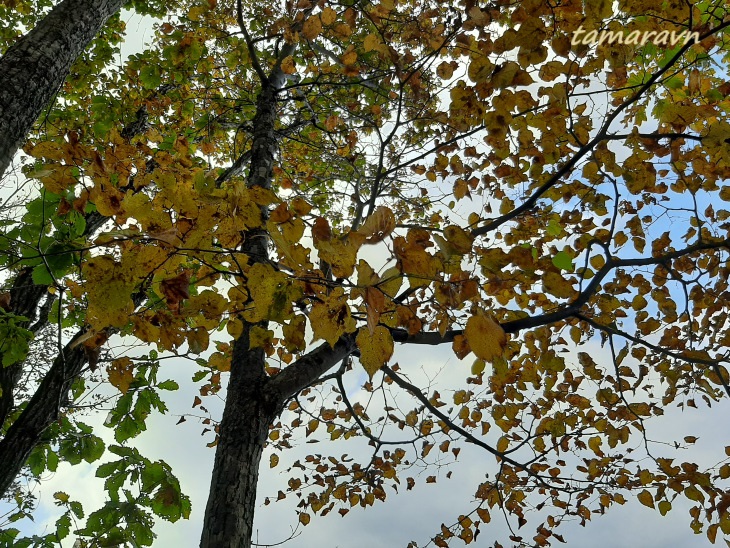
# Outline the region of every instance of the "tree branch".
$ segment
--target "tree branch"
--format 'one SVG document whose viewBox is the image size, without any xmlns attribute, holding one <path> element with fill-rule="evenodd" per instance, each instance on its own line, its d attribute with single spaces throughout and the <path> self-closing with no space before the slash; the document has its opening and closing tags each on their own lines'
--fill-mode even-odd
<svg viewBox="0 0 730 548">
<path fill-rule="evenodd" d="M 244 37 L 251 62 L 251 64 L 258 76 L 262 84 L 265 85 L 268 83 L 268 78 L 261 66 L 252 40 L 250 36 L 246 25 L 243 19 L 242 0 L 237 0 L 237 21 Z"/>
<path fill-rule="evenodd" d="M 320 376 L 340 362 L 356 350 L 355 338 L 354 334 L 346 334 L 341 337 L 332 348 L 327 342 L 292 363 L 269 381 L 267 389 L 275 391 L 283 402 L 287 399 L 318 380 Z"/>
</svg>

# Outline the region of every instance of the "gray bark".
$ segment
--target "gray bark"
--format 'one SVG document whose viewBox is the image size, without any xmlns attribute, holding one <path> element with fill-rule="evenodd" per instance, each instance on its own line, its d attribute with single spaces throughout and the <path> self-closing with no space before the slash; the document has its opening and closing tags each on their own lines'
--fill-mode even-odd
<svg viewBox="0 0 730 548">
<path fill-rule="evenodd" d="M 68 74 L 73 63 L 110 17 L 120 9 L 125 0 L 63 0 L 39 23 L 8 50 L 0 60 L 0 147 L 0 177 L 4 174 L 29 131 L 44 109 L 48 105 Z"/>
<path fill-rule="evenodd" d="M 27 459 L 43 433 L 53 421 L 57 420 L 62 401 L 66 398 L 73 381 L 77 378 L 87 361 L 83 345 L 74 345 L 75 341 L 84 334 L 86 330 L 81 330 L 65 347 L 56 359 L 21 415 L 10 427 L 6 435 L 0 443 L 0 495 L 4 494 L 24 465 Z"/>
<path fill-rule="evenodd" d="M 223 415 L 219 428 L 219 435 L 200 545 L 204 548 L 247 547 L 251 546 L 259 466 L 270 424 L 279 413 L 283 402 L 266 388 L 270 381 L 265 372 L 265 355 L 262 348 L 249 349 L 249 334 L 253 325 L 245 321 L 242 334 L 234 343 L 230 376 Z M 254 122 L 250 172 L 247 185 L 270 188 L 276 151 L 275 123 L 277 119 L 277 88 L 265 80 L 257 101 L 257 112 Z M 256 229 L 246 233 L 242 250 L 249 258 L 249 264 L 268 261 L 268 235 L 264 229 Z M 268 211 L 262 207 L 262 217 L 268 217 Z"/>
<path fill-rule="evenodd" d="M 259 466 L 270 424 L 279 413 L 282 401 L 270 397 L 270 392 L 266 388 L 269 381 L 264 372 L 264 353 L 261 348 L 249 349 L 250 324 L 244 327 L 244 332 L 234 343 L 233 360 L 223 416 L 220 424 L 218 441 L 200 545 L 207 548 L 240 547 L 251 547 L 253 532 L 253 520 L 256 498 Z"/>
</svg>

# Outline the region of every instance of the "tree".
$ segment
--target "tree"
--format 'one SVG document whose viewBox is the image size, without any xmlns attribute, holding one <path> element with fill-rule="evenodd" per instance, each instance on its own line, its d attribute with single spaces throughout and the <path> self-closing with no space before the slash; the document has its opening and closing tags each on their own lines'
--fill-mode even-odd
<svg viewBox="0 0 730 548">
<path fill-rule="evenodd" d="M 25 36 L 5 52 L 0 63 L 0 70 L 4 76 L 0 92 L 0 111 L 2 115 L 0 129 L 0 172 L 5 172 L 12 158 L 42 111 L 48 104 L 68 74 L 72 64 L 83 50 L 96 35 L 109 17 L 120 10 L 123 0 L 67 0 L 60 3 Z"/>
<path fill-rule="evenodd" d="M 306 525 L 314 514 L 382 501 L 413 459 L 429 462 L 431 451 L 458 454 L 458 443 L 473 443 L 494 458 L 494 478 L 475 487 L 478 505 L 433 535 L 439 547 L 456 535 L 469 544 L 497 508 L 523 527 L 530 506 L 552 508 L 526 540 L 515 531 L 511 541 L 548 545 L 566 518 L 587 519 L 632 495 L 664 515 L 678 496 L 694 500 L 691 527 L 714 541 L 718 531 L 730 536 L 727 459 L 707 471 L 650 440 L 646 428 L 668 406 L 708 404 L 730 395 L 726 356 L 728 209 L 730 130 L 726 81 L 728 12 L 724 2 L 522 2 L 425 1 L 236 3 L 207 0 L 169 5 L 150 49 L 116 66 L 111 59 L 121 32 L 118 18 L 75 65 L 54 103 L 26 140 L 24 176 L 40 185 L 28 204 L 7 204 L 0 248 L 7 289 L 2 296 L 3 363 L 0 456 L 5 490 L 18 474 L 39 475 L 63 459 L 73 464 L 115 454 L 98 468 L 110 499 L 75 532 L 91 545 L 152 542 L 152 514 L 174 521 L 189 514 L 189 503 L 168 465 L 145 458 L 132 444 L 151 412 L 167 410 L 159 392 L 177 389 L 176 382 L 158 380 L 164 353 L 196 361 L 201 397 L 217 393 L 228 376 L 225 409 L 215 427 L 216 456 L 200 546 L 250 546 L 259 465 L 266 444 L 283 451 L 297 432 L 309 436 L 324 422 L 330 439 L 367 439 L 375 449 L 367 462 L 312 459 L 312 488 L 293 475 L 290 490 L 303 493 L 299 520 Z M 448 394 L 412 383 L 409 367 L 390 364 L 396 345 L 451 345 L 457 358 L 476 357 L 462 388 Z M 89 380 L 102 377 L 119 390 L 107 420 L 118 443 L 107 448 L 78 410 Z M 353 401 L 342 381 L 362 367 L 370 377 L 364 393 L 396 391 L 413 398 L 412 409 L 385 406 L 376 417 L 373 400 Z M 64 512 L 55 532 L 36 542 L 52 543 L 66 537 L 83 508 L 66 493 L 55 494 Z M 31 353 L 31 339 L 44 331 L 56 338 L 57 354 L 45 364 Z M 144 353 L 114 354 L 107 345 L 120 337 L 153 346 Z M 311 389 L 330 382 L 336 395 L 320 405 Z M 605 363 L 580 348 L 599 343 L 606 349 Z M 21 518 L 29 500 L 15 487 Z M 641 459 L 629 441 L 640 438 Z"/>
</svg>

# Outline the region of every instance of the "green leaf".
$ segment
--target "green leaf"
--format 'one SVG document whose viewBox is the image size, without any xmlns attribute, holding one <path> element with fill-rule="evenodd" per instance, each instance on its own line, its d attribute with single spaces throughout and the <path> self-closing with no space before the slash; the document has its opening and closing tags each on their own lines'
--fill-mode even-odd
<svg viewBox="0 0 730 548">
<path fill-rule="evenodd" d="M 41 447 L 36 447 L 31 453 L 27 461 L 27 464 L 30 470 L 33 475 L 38 476 L 44 472 L 46 468 L 46 461 L 44 452 Z"/>
<path fill-rule="evenodd" d="M 145 423 L 138 423 L 133 417 L 128 415 L 123 418 L 115 430 L 114 437 L 117 442 L 122 443 L 127 440 L 136 436 L 146 429 Z"/>
<path fill-rule="evenodd" d="M 65 538 L 69 535 L 71 526 L 71 517 L 67 514 L 63 514 L 56 522 L 56 534 L 59 541 Z"/>
<path fill-rule="evenodd" d="M 550 236 L 556 237 L 560 235 L 563 231 L 563 227 L 559 222 L 552 218 L 548 223 L 547 232 Z"/>
<path fill-rule="evenodd" d="M 140 80 L 144 86 L 148 89 L 157 89 L 161 85 L 162 81 L 160 73 L 159 67 L 155 65 L 148 65 L 143 67 L 139 74 Z"/>
<path fill-rule="evenodd" d="M 564 251 L 560 251 L 552 258 L 552 262 L 554 266 L 562 270 L 571 271 L 571 273 L 574 269 L 573 261 L 573 257 L 568 253 Z"/>
<path fill-rule="evenodd" d="M 46 286 L 53 285 L 55 281 L 53 277 L 48 270 L 45 264 L 39 264 L 33 269 L 32 276 L 33 283 L 37 285 Z"/>
<path fill-rule="evenodd" d="M 196 372 L 195 372 L 192 378 L 193 383 L 194 382 L 198 382 L 207 376 L 210 372 L 209 370 L 200 370 Z"/>
<path fill-rule="evenodd" d="M 15 315 L 0 309 L 0 352 L 2 352 L 2 365 L 6 367 L 22 361 L 26 358 L 29 348 L 28 343 L 33 337 L 33 333 L 27 329 L 18 325 L 18 323 L 29 321 L 24 317 Z"/>
<path fill-rule="evenodd" d="M 166 380 L 159 384 L 158 383 L 158 388 L 163 390 L 174 391 L 178 390 L 180 388 L 179 387 L 178 383 L 172 380 Z"/>
<path fill-rule="evenodd" d="M 145 492 L 149 492 L 155 487 L 161 484 L 165 479 L 167 475 L 165 468 L 161 462 L 154 462 L 144 468 L 141 475 L 142 488 Z"/>
<path fill-rule="evenodd" d="M 58 467 L 59 459 L 58 454 L 49 447 L 48 446 L 46 453 L 46 463 L 48 470 L 52 472 L 56 472 Z"/>
<path fill-rule="evenodd" d="M 89 463 L 99 459 L 103 454 L 105 449 L 105 445 L 102 439 L 97 436 L 89 435 L 91 436 L 85 436 L 83 440 L 82 440 L 81 455 L 84 460 Z"/>
<path fill-rule="evenodd" d="M 80 519 L 84 517 L 84 513 L 83 508 L 81 503 L 76 501 L 71 501 L 73 502 L 70 502 L 69 506 L 71 510 L 76 517 Z"/>
<path fill-rule="evenodd" d="M 120 460 L 121 461 L 117 461 L 105 463 L 99 466 L 96 471 L 96 477 L 105 478 L 116 472 L 124 467 L 124 462 Z M 111 446 L 110 448 L 111 452 Z"/>
</svg>

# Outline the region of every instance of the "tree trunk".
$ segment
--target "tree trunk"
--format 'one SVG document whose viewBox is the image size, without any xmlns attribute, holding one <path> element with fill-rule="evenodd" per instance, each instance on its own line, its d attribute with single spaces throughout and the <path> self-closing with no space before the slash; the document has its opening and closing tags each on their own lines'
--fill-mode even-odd
<svg viewBox="0 0 730 548">
<path fill-rule="evenodd" d="M 42 318 L 37 318 L 41 301 L 45 295 L 48 295 L 47 287 L 35 285 L 32 280 L 32 269 L 24 269 L 19 272 L 8 293 L 9 299 L 9 311 L 19 316 L 24 316 L 27 320 L 17 324 L 24 328 L 30 328 L 32 322 L 37 319 L 42 321 Z M 5 421 L 14 408 L 14 391 L 21 376 L 24 362 L 20 362 L 7 366 L 0 366 L 0 430 Z"/>
<path fill-rule="evenodd" d="M 77 378 L 87 361 L 82 345 L 76 345 L 75 341 L 84 334 L 86 330 L 82 330 L 67 344 L 57 358 L 21 414 L 10 427 L 6 435 L 0 442 L 0 496 L 3 495 L 21 470 L 42 434 L 51 423 L 56 420 L 62 403 L 67 397 L 73 381 Z"/>
<path fill-rule="evenodd" d="M 44 108 L 48 105 L 68 74 L 73 63 L 110 17 L 120 10 L 124 0 L 63 0 L 29 32 L 10 48 L 0 60 L 0 170 L 0 176 L 5 173 L 13 157 Z"/>
<path fill-rule="evenodd" d="M 280 412 L 283 401 L 276 391 L 267 390 L 270 380 L 265 371 L 265 355 L 262 348 L 249 349 L 249 334 L 254 325 L 244 321 L 243 332 L 233 345 L 231 371 L 223 417 L 219 427 L 219 436 L 200 546 L 204 548 L 251 547 L 259 465 L 270 425 Z M 270 188 L 277 145 L 275 130 L 277 116 L 278 70 L 277 79 L 272 83 L 271 79 L 264 80 L 258 97 L 251 151 L 251 164 L 246 186 Z M 268 261 L 268 235 L 264 228 L 247 231 L 241 251 L 248 256 L 250 265 Z M 268 217 L 268 209 L 262 208 L 264 223 Z"/>
<path fill-rule="evenodd" d="M 223 416 L 219 430 L 219 441 L 217 446 L 200 547 L 211 548 L 236 547 L 250 547 L 253 539 L 253 526 L 259 465 L 270 425 L 280 411 L 280 402 L 268 397 L 266 387 L 269 379 L 263 374 L 265 357 L 262 348 L 248 349 L 250 323 L 234 344 L 233 361 Z"/>
</svg>

